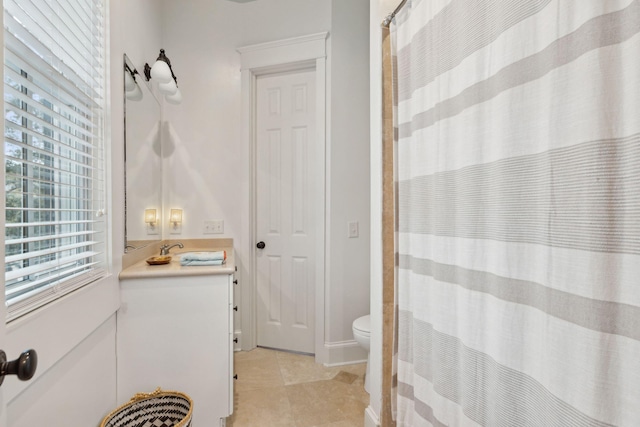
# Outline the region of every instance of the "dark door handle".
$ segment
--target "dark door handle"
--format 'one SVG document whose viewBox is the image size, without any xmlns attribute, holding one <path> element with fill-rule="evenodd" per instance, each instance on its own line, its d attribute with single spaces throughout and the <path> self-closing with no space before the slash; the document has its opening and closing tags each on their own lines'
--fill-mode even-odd
<svg viewBox="0 0 640 427">
<path fill-rule="evenodd" d="M 34 376 L 37 366 L 37 354 L 35 350 L 31 349 L 23 352 L 18 359 L 7 363 L 6 354 L 4 351 L 0 350 L 0 385 L 1 385 L 6 375 L 16 375 L 20 380 L 25 381 L 29 380 Z"/>
<path fill-rule="evenodd" d="M 258 249 L 264 249 L 266 245 L 265 245 L 264 241 L 259 241 L 261 242 L 258 242 L 256 246 L 257 246 Z"/>
</svg>

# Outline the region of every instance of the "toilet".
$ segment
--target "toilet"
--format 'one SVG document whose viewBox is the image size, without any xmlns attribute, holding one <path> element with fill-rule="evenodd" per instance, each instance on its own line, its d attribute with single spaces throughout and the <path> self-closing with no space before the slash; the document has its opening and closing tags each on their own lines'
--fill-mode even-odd
<svg viewBox="0 0 640 427">
<path fill-rule="evenodd" d="M 365 379 L 364 386 L 365 390 L 369 393 L 369 362 L 370 340 L 370 315 L 365 315 L 354 320 L 352 327 L 354 337 L 355 341 L 359 343 L 367 352 L 367 358 Z"/>
</svg>

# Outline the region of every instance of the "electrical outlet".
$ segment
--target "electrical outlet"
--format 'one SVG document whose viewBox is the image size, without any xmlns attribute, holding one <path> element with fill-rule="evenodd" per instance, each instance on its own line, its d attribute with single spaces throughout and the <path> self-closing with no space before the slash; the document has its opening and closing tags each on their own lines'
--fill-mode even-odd
<svg viewBox="0 0 640 427">
<path fill-rule="evenodd" d="M 351 238 L 357 238 L 359 235 L 359 225 L 358 221 L 352 221 L 348 223 L 348 237 Z"/>
<path fill-rule="evenodd" d="M 206 221 L 204 222 L 204 226 L 203 233 L 206 234 L 223 234 L 224 232 L 224 221 L 222 220 L 214 220 L 210 221 Z"/>
</svg>

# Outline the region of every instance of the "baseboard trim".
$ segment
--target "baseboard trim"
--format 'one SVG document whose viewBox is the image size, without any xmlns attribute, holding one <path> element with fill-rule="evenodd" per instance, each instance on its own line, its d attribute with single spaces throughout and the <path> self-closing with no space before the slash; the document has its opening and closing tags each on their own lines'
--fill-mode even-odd
<svg viewBox="0 0 640 427">
<path fill-rule="evenodd" d="M 367 361 L 367 353 L 355 340 L 336 342 L 324 342 L 325 352 L 327 359 L 324 363 L 325 366 L 337 366 L 358 363 L 363 363 Z"/>
<path fill-rule="evenodd" d="M 365 410 L 364 427 L 380 427 L 380 423 L 379 418 L 371 406 L 368 406 Z"/>
<path fill-rule="evenodd" d="M 336 366 L 367 362 L 368 353 L 354 340 L 349 341 L 335 342 L 325 342 L 324 345 L 323 352 L 326 357 L 325 361 L 316 359 L 317 363 L 321 363 L 327 366 Z M 242 330 L 234 330 L 234 337 L 238 339 L 238 343 L 234 343 L 234 351 L 242 351 Z"/>
</svg>

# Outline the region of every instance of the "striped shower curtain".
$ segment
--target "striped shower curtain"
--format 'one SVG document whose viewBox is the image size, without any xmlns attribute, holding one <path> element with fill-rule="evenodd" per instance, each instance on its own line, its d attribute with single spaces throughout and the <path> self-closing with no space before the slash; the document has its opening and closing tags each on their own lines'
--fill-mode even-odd
<svg viewBox="0 0 640 427">
<path fill-rule="evenodd" d="M 397 380 L 396 419 L 398 426 L 640 426 L 640 2 L 634 0 L 409 0 L 391 23 L 394 56 L 397 214 Z"/>
</svg>

